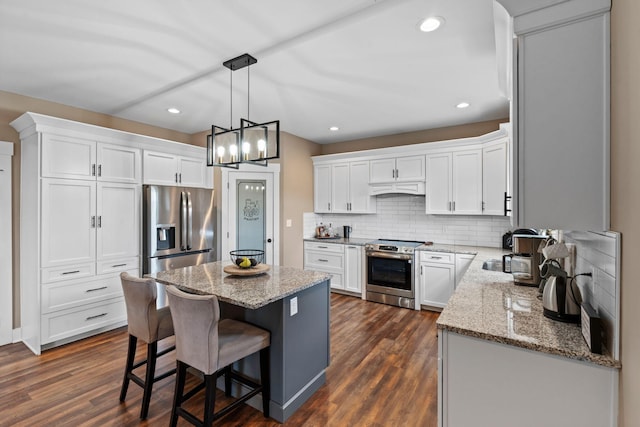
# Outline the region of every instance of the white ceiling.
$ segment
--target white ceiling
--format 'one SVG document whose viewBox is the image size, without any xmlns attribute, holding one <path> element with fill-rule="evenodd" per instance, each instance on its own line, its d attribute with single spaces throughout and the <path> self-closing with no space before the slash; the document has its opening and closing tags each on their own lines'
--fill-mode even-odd
<svg viewBox="0 0 640 427">
<path fill-rule="evenodd" d="M 173 0 L 1 0 L 0 5 L 0 90 L 26 95 L 188 133 L 200 132 L 214 124 L 230 127 L 230 71 L 221 63 L 246 52 L 258 58 L 258 63 L 250 67 L 250 119 L 257 122 L 281 120 L 281 129 L 316 142 L 325 143 L 503 118 L 508 116 L 508 102 L 499 92 L 491 0 Z M 233 127 L 247 116 L 247 68 L 233 72 Z M 418 21 L 430 15 L 445 17 L 445 26 L 433 33 L 421 33 L 417 28 Z M 178 115 L 168 114 L 166 108 L 174 106 L 183 111 Z M 463 100 L 472 105 L 463 111 L 454 107 Z M 327 130 L 332 125 L 341 127 L 337 133 Z"/>
</svg>

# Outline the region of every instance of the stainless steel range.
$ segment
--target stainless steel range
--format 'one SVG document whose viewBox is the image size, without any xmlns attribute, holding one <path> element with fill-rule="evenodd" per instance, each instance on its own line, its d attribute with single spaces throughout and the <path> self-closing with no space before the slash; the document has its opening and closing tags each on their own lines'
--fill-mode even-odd
<svg viewBox="0 0 640 427">
<path fill-rule="evenodd" d="M 415 305 L 414 266 L 414 249 L 426 243 L 421 241 L 383 240 L 377 240 L 365 245 L 367 269 L 366 300 L 413 309 Z"/>
</svg>

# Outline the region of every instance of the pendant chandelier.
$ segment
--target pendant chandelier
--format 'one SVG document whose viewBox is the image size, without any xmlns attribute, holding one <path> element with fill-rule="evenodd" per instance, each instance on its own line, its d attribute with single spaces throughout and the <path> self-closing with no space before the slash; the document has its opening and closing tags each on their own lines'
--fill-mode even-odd
<svg viewBox="0 0 640 427">
<path fill-rule="evenodd" d="M 230 128 L 213 125 L 211 135 L 207 135 L 207 166 L 228 167 L 238 169 L 241 163 L 246 163 L 267 166 L 269 160 L 279 158 L 279 144 L 280 140 L 279 127 L 279 120 L 262 123 L 257 123 L 249 120 L 249 88 L 250 80 L 249 69 L 251 65 L 257 63 L 257 59 L 248 54 L 244 54 L 235 58 L 223 62 L 224 66 L 230 70 L 230 84 L 231 94 L 230 99 L 231 107 Z M 247 119 L 240 118 L 240 128 L 233 128 L 233 72 L 244 67 L 248 67 L 247 72 Z"/>
</svg>

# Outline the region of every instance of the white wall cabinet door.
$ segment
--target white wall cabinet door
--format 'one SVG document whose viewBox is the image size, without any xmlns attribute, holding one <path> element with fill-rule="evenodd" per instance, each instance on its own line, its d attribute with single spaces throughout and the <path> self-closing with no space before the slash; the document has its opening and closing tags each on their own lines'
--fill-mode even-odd
<svg viewBox="0 0 640 427">
<path fill-rule="evenodd" d="M 177 185 L 178 177 L 178 157 L 174 155 L 170 154 L 148 151 L 145 150 L 143 154 L 144 172 L 144 184 L 169 185 Z"/>
<path fill-rule="evenodd" d="M 178 160 L 178 174 L 179 172 L 178 184 L 187 187 L 207 187 L 207 178 L 206 174 L 207 172 L 211 173 L 210 169 L 207 168 L 205 159 L 200 159 L 180 157 Z"/>
<path fill-rule="evenodd" d="M 350 167 L 349 163 L 341 163 L 331 165 L 331 211 L 335 213 L 348 213 L 349 211 L 350 196 L 349 187 Z"/>
<path fill-rule="evenodd" d="M 318 213 L 326 213 L 331 212 L 331 190 L 332 180 L 331 178 L 332 174 L 331 165 L 319 165 L 314 167 L 314 211 Z"/>
<path fill-rule="evenodd" d="M 504 140 L 483 147 L 482 158 L 482 184 L 483 214 L 488 215 L 505 215 L 504 206 L 505 194 L 507 191 L 507 142 Z"/>
<path fill-rule="evenodd" d="M 141 153 L 140 149 L 114 145 L 98 143 L 96 150 L 96 156 L 97 170 L 96 175 L 98 181 L 137 183 L 141 182 L 142 174 L 142 166 Z"/>
<path fill-rule="evenodd" d="M 96 249 L 96 184 L 90 181 L 47 179 L 42 179 L 42 225 L 41 248 L 41 268 L 65 265 L 71 265 L 95 261 Z"/>
<path fill-rule="evenodd" d="M 455 214 L 468 215 L 477 215 L 482 214 L 482 149 L 453 152 L 452 183 L 452 212 Z"/>
<path fill-rule="evenodd" d="M 437 263 L 423 262 L 420 264 L 421 290 L 421 304 L 433 307 L 443 308 L 446 304 L 453 293 L 455 288 L 455 264 L 443 264 Z"/>
<path fill-rule="evenodd" d="M 369 161 L 350 162 L 349 186 L 350 200 L 350 213 L 374 213 L 376 210 L 376 200 L 369 195 Z"/>
<path fill-rule="evenodd" d="M 133 184 L 97 183 L 97 260 L 105 259 L 135 257 L 139 256 L 140 240 L 140 206 L 141 202 L 140 187 Z"/>
<path fill-rule="evenodd" d="M 396 181 L 400 182 L 415 181 L 425 181 L 425 156 L 420 155 L 418 156 L 414 156 L 400 157 L 396 158 Z"/>
<path fill-rule="evenodd" d="M 387 159 L 381 159 L 371 160 L 370 162 L 369 183 L 376 183 L 395 182 L 395 171 L 396 167 L 395 162 L 395 158 L 391 158 Z"/>
<path fill-rule="evenodd" d="M 351 292 L 362 293 L 362 259 L 363 249 L 361 246 L 349 245 L 345 245 L 345 261 L 344 284 L 344 289 Z"/>
<path fill-rule="evenodd" d="M 452 184 L 451 180 L 452 174 L 452 153 L 439 153 L 426 156 L 427 169 L 426 190 L 426 214 L 451 214 L 451 202 Z"/>
<path fill-rule="evenodd" d="M 42 134 L 42 177 L 74 179 L 95 179 L 96 173 L 96 141 L 48 134 Z"/>
</svg>

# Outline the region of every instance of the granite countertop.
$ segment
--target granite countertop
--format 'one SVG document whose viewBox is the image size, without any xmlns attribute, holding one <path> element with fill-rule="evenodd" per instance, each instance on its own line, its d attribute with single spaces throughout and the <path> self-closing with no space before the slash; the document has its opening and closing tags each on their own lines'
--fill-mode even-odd
<svg viewBox="0 0 640 427">
<path fill-rule="evenodd" d="M 330 278 L 330 274 L 280 266 L 270 266 L 270 270 L 265 274 L 254 276 L 231 276 L 223 271 L 224 266 L 233 264 L 229 261 L 220 261 L 165 271 L 146 275 L 165 285 L 174 285 L 183 291 L 201 294 L 216 295 L 220 301 L 251 309 L 256 309 L 323 282 Z"/>
<path fill-rule="evenodd" d="M 591 353 L 582 336 L 580 326 L 551 320 L 543 316 L 542 302 L 538 297 L 538 288 L 514 285 L 512 275 L 505 273 L 482 270 L 482 263 L 489 259 L 499 259 L 505 251 L 493 248 L 476 248 L 477 255 L 442 312 L 437 322 L 438 329 L 446 330 L 469 336 L 569 358 L 594 363 L 605 367 L 620 368 L 621 363 L 609 356 Z"/>
<path fill-rule="evenodd" d="M 376 239 L 369 238 L 345 238 L 341 237 L 333 238 L 322 238 L 308 237 L 303 239 L 304 241 L 317 242 L 338 244 L 363 246 L 366 244 Z"/>
<path fill-rule="evenodd" d="M 428 245 L 422 245 L 416 248 L 417 251 L 428 251 L 437 252 L 454 253 L 458 253 L 476 255 L 478 252 L 479 248 L 475 246 L 458 245 L 446 244 L 433 243 Z M 486 247 L 481 249 L 487 249 Z"/>
</svg>

